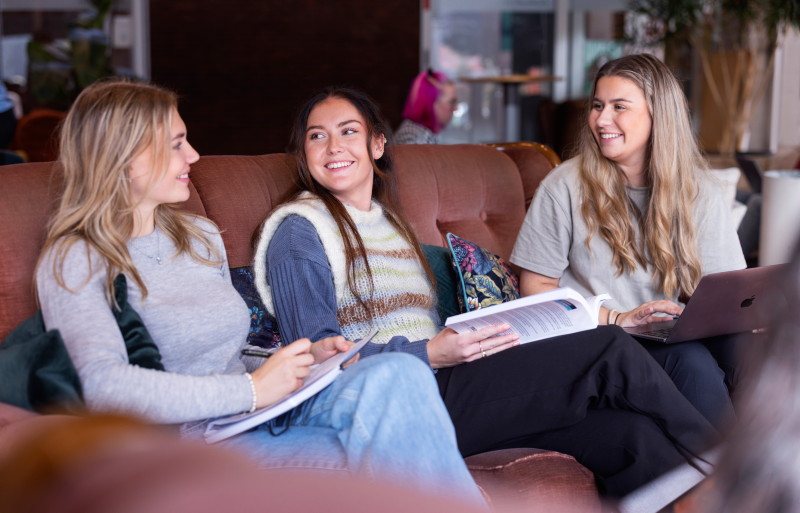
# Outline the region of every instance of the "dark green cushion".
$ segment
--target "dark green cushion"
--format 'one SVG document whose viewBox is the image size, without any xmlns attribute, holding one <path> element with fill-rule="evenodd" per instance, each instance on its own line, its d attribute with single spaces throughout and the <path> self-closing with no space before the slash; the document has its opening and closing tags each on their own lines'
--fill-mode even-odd
<svg viewBox="0 0 800 513">
<path fill-rule="evenodd" d="M 0 389 L 0 401 L 33 411 L 45 411 L 54 404 L 69 411 L 78 409 L 82 401 L 82 388 L 76 370 L 68 354 L 58 330 L 45 331 L 41 313 L 37 311 L 33 316 L 25 321 L 9 334 L 0 347 L 0 374 L 2 382 Z"/>
<path fill-rule="evenodd" d="M 127 300 L 127 285 L 126 278 L 123 274 L 119 274 L 114 281 L 115 298 L 120 310 L 112 309 L 124 339 L 130 363 L 140 367 L 158 370 L 165 370 L 161 360 L 160 352 L 148 332 L 140 316 L 130 305 Z"/>
<path fill-rule="evenodd" d="M 448 248 L 424 244 L 420 244 L 423 250 L 429 265 L 434 273 L 437 282 L 436 286 L 437 300 L 437 310 L 440 316 L 442 326 L 447 318 L 460 313 L 457 295 L 457 282 L 458 278 L 454 270 L 452 262 L 452 256 Z"/>
<path fill-rule="evenodd" d="M 9 334 L 0 347 L 0 401 L 33 411 L 46 412 L 56 404 L 60 410 L 74 411 L 79 409 L 82 402 L 82 391 L 77 372 L 68 354 L 58 330 L 45 331 L 41 312 L 37 311 L 33 316 L 25 321 Z M 127 284 L 125 276 L 121 274 L 114 280 L 115 296 L 119 310 L 112 309 L 124 339 L 130 363 L 146 368 L 164 370 L 159 351 L 138 314 L 127 302 Z"/>
</svg>

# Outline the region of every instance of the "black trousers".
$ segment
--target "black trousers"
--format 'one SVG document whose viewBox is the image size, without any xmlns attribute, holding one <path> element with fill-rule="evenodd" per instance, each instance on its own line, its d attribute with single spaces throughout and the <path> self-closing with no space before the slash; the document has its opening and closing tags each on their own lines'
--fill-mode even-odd
<svg viewBox="0 0 800 513">
<path fill-rule="evenodd" d="M 603 326 L 596 329 L 524 345 L 473 362 L 441 370 L 436 374 L 440 391 L 455 426 L 459 447 L 464 456 L 506 447 L 536 447 L 570 454 L 594 473 L 601 493 L 612 496 L 622 496 L 683 462 L 688 454 L 699 454 L 716 441 L 717 432 L 680 392 L 664 371 L 637 342 L 616 326 Z"/>
</svg>

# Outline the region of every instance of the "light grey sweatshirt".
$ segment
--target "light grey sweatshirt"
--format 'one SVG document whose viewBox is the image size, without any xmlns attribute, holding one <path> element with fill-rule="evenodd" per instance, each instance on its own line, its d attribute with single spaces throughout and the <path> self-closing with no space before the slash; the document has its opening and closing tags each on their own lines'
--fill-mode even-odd
<svg viewBox="0 0 800 513">
<path fill-rule="evenodd" d="M 129 304 L 138 312 L 159 349 L 166 372 L 142 368 L 129 364 L 123 339 L 105 297 L 105 267 L 98 255 L 82 242 L 73 245 L 64 262 L 64 280 L 72 291 L 57 285 L 52 270 L 52 251 L 46 256 L 37 273 L 38 292 L 46 328 L 59 330 L 80 377 L 86 403 L 90 410 L 128 413 L 159 423 L 184 423 L 245 411 L 251 407 L 252 393 L 239 352 L 244 345 L 249 327 L 249 316 L 245 303 L 231 284 L 227 261 L 213 268 L 195 261 L 185 254 L 176 255 L 175 247 L 167 235 L 157 228 L 151 235 L 130 240 L 128 246 L 131 256 L 148 289 L 145 301 L 132 278 L 128 277 Z M 214 227 L 205 220 L 196 220 L 198 224 L 214 233 L 212 240 L 224 257 L 223 241 Z M 199 244 L 194 244 L 200 253 L 204 251 Z"/>
</svg>

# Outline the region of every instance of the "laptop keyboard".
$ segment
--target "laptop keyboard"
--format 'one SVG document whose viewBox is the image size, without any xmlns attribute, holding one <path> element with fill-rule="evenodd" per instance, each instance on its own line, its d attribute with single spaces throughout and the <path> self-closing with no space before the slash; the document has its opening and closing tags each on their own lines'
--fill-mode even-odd
<svg viewBox="0 0 800 513">
<path fill-rule="evenodd" d="M 664 338 L 668 337 L 671 332 L 671 328 L 663 328 L 659 329 L 651 330 L 640 333 L 643 335 L 655 337 L 660 338 Z"/>
</svg>

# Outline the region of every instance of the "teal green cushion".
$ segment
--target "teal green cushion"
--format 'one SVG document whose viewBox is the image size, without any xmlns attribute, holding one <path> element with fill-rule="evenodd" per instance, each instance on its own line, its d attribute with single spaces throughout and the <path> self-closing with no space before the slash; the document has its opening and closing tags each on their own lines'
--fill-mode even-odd
<svg viewBox="0 0 800 513">
<path fill-rule="evenodd" d="M 440 316 L 442 326 L 448 317 L 459 314 L 459 305 L 457 297 L 457 277 L 454 271 L 453 267 L 451 254 L 448 248 L 430 245 L 422 244 L 421 245 L 429 265 L 434 273 L 436 279 L 437 305 L 437 310 Z"/>
</svg>

